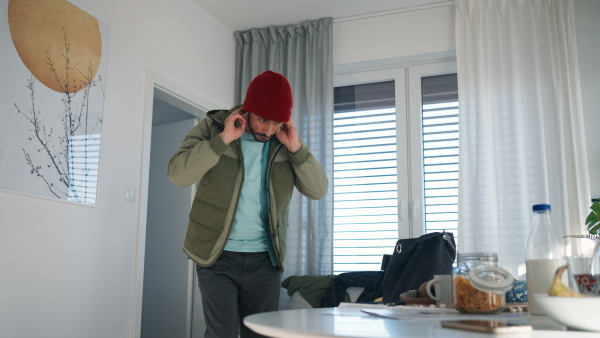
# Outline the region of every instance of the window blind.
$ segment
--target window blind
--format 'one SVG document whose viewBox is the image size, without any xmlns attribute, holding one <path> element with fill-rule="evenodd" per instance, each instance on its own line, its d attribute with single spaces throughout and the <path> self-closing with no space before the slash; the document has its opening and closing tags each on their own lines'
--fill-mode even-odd
<svg viewBox="0 0 600 338">
<path fill-rule="evenodd" d="M 423 77 L 421 82 L 422 86 L 422 128 L 423 150 L 423 173 L 425 228 L 425 232 L 429 233 L 443 230 L 451 232 L 458 238 L 457 226 L 458 218 L 459 128 L 458 93 L 456 73 L 437 76 Z"/>
<path fill-rule="evenodd" d="M 379 270 L 383 254 L 389 254 L 397 241 L 398 221 L 397 175 L 395 93 L 393 81 L 340 87 L 335 88 L 334 97 L 334 274 L 350 271 Z"/>
</svg>

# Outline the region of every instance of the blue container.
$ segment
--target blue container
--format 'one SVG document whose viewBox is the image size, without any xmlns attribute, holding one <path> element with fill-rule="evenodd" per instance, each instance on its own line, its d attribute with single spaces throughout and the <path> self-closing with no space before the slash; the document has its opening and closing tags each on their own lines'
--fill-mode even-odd
<svg viewBox="0 0 600 338">
<path fill-rule="evenodd" d="M 506 292 L 506 304 L 515 303 L 528 303 L 527 290 L 527 285 L 526 281 L 516 280 L 515 281 L 512 289 Z"/>
</svg>

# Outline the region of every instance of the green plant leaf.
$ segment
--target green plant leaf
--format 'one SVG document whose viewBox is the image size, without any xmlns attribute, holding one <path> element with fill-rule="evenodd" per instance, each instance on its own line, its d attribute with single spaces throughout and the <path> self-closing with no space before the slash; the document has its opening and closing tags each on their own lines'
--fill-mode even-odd
<svg viewBox="0 0 600 338">
<path fill-rule="evenodd" d="M 586 225 L 589 233 L 593 235 L 597 233 L 600 228 L 600 202 L 598 201 L 594 201 L 590 208 L 592 210 L 589 214 L 586 219 Z"/>
</svg>

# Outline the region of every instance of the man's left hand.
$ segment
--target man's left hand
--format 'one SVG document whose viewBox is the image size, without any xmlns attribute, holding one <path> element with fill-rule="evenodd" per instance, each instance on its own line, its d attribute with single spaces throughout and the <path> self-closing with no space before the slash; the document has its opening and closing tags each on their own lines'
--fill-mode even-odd
<svg viewBox="0 0 600 338">
<path fill-rule="evenodd" d="M 281 128 L 276 134 L 276 136 L 282 144 L 284 144 L 291 153 L 295 153 L 299 151 L 301 147 L 301 144 L 299 140 L 295 126 L 291 117 L 289 123 L 283 123 Z"/>
</svg>

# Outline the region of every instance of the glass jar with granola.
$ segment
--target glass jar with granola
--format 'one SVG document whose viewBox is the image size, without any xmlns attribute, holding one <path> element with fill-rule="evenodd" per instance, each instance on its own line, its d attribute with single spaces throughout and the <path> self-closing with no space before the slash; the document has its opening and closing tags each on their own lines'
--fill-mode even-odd
<svg viewBox="0 0 600 338">
<path fill-rule="evenodd" d="M 459 253 L 457 265 L 452 271 L 453 279 L 454 307 L 461 313 L 495 313 L 504 310 L 506 304 L 505 299 L 505 293 L 513 287 L 514 279 L 511 273 L 497 266 L 498 258 L 496 253 Z"/>
</svg>

